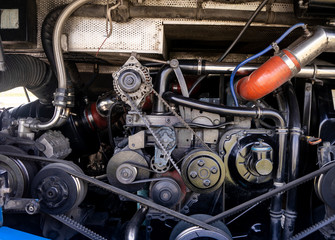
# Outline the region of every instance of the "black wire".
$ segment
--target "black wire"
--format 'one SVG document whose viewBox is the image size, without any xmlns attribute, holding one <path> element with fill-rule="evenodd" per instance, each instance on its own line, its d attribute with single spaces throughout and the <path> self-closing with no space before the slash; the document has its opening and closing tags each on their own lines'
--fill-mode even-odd
<svg viewBox="0 0 335 240">
<path fill-rule="evenodd" d="M 236 44 L 240 39 L 250 25 L 261 10 L 268 2 L 270 0 L 263 0 L 263 1 L 254 12 L 245 25 L 239 34 L 233 42 L 228 48 L 223 55 L 219 58 L 218 58 L 216 62 L 221 62 L 228 55 L 231 50 Z M 189 95 L 191 94 L 199 83 L 207 77 L 207 75 L 202 75 L 204 76 L 199 77 L 195 83 L 192 86 L 189 91 Z"/>
</svg>

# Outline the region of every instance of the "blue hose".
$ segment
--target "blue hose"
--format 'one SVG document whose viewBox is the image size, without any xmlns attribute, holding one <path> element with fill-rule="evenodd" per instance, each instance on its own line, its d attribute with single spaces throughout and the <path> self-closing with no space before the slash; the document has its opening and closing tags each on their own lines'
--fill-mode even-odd
<svg viewBox="0 0 335 240">
<path fill-rule="evenodd" d="M 239 106 L 237 98 L 234 87 L 234 78 L 237 72 L 240 67 L 266 53 L 272 49 L 272 45 L 267 46 L 265 49 L 249 58 L 248 58 L 240 63 L 236 67 L 233 71 L 230 78 L 230 87 L 231 93 L 233 97 L 235 105 L 238 106 Z M 278 44 L 288 35 L 294 30 L 300 27 L 301 27 L 304 29 L 306 29 L 306 25 L 303 23 L 300 23 L 296 24 L 291 27 L 274 42 L 274 44 Z"/>
</svg>

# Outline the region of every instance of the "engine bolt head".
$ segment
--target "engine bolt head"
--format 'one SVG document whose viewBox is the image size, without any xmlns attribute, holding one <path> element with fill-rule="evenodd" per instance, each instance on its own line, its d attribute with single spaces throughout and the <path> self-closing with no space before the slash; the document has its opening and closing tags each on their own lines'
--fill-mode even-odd
<svg viewBox="0 0 335 240">
<path fill-rule="evenodd" d="M 205 162 L 201 159 L 197 162 L 198 166 L 200 166 L 201 167 L 205 165 Z"/>
<path fill-rule="evenodd" d="M 213 167 L 210 169 L 211 173 L 216 174 L 218 171 L 219 170 L 215 167 Z"/>
<path fill-rule="evenodd" d="M 209 179 L 206 179 L 203 181 L 203 185 L 207 187 L 211 184 L 211 181 Z"/>
<path fill-rule="evenodd" d="M 192 178 L 196 178 L 197 176 L 197 172 L 193 171 L 190 172 L 190 177 Z"/>
</svg>

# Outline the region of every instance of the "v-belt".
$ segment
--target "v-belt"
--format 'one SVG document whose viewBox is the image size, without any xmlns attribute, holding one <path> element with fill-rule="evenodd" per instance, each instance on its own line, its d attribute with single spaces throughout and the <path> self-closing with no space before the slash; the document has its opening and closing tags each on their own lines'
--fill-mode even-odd
<svg viewBox="0 0 335 240">
<path fill-rule="evenodd" d="M 321 168 L 295 180 L 284 185 L 259 196 L 239 205 L 210 218 L 203 222 L 170 209 L 153 202 L 147 199 L 140 197 L 135 194 L 131 193 L 101 181 L 79 172 L 68 169 L 62 169 L 69 174 L 91 184 L 116 194 L 121 195 L 130 200 L 137 202 L 154 209 L 160 212 L 170 215 L 176 218 L 211 231 L 215 231 L 220 233 L 225 236 L 230 237 L 225 233 L 219 229 L 208 224 L 227 217 L 239 212 L 253 205 L 264 201 L 278 194 L 280 194 L 296 187 L 328 171 L 335 166 L 335 163 L 332 163 Z M 56 159 L 51 159 L 43 157 L 7 152 L 0 151 L 0 154 L 8 156 L 17 158 L 23 160 L 33 161 L 50 162 L 48 163 L 59 162 L 65 163 L 68 161 Z"/>
</svg>

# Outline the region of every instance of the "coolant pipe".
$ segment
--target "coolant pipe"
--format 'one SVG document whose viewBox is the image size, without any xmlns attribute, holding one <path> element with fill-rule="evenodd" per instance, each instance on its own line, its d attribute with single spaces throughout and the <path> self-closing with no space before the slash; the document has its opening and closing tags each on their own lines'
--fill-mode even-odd
<svg viewBox="0 0 335 240">
<path fill-rule="evenodd" d="M 279 129 L 286 129 L 286 124 L 284 119 L 281 114 L 277 111 L 270 109 L 251 108 L 239 107 L 234 107 L 224 106 L 208 103 L 193 99 L 184 97 L 171 92 L 167 92 L 163 94 L 163 98 L 168 101 L 180 105 L 187 107 L 204 111 L 218 114 L 222 116 L 237 116 L 248 117 L 259 118 L 263 117 L 265 118 L 269 118 L 275 121 L 276 125 Z"/>
<path fill-rule="evenodd" d="M 305 35 L 300 38 L 286 49 L 282 50 L 279 54 L 271 58 L 250 75 L 239 80 L 237 84 L 237 92 L 240 97 L 246 100 L 253 101 L 263 97 L 272 92 L 300 72 L 301 68 L 310 62 L 323 52 L 335 52 L 335 30 L 318 26 L 313 34 Z"/>
<path fill-rule="evenodd" d="M 295 92 L 293 88 L 292 84 L 288 84 L 287 88 L 287 96 L 289 108 L 289 133 L 290 135 L 289 140 L 289 144 L 288 173 L 288 182 L 296 180 L 299 176 L 300 154 L 300 139 L 302 131 L 301 126 L 299 106 Z M 288 239 L 292 237 L 294 232 L 296 218 L 297 218 L 296 202 L 297 190 L 296 188 L 288 191 L 287 194 L 286 206 L 284 216 L 285 214 L 285 220 L 284 231 L 283 235 L 284 239 Z"/>
<path fill-rule="evenodd" d="M 274 240 L 274 239 L 278 240 L 281 239 L 282 233 L 282 226 L 281 224 L 283 212 L 282 209 L 282 205 L 283 195 L 276 195 L 271 199 L 270 210 L 270 239 Z M 287 99 L 284 95 L 283 89 L 282 87 L 278 89 L 275 95 L 277 100 L 278 107 L 280 112 L 283 116 L 286 122 L 288 129 L 289 115 L 289 107 Z M 285 173 L 286 173 L 285 169 L 286 163 L 281 168 L 281 172 L 277 172 L 276 176 L 273 181 L 273 186 L 275 189 L 283 185 L 285 181 Z M 281 149 L 278 154 L 285 154 L 287 150 Z"/>
<path fill-rule="evenodd" d="M 68 113 L 66 109 L 67 103 L 67 80 L 65 67 L 62 50 L 61 43 L 61 36 L 66 22 L 72 13 L 85 4 L 90 2 L 93 0 L 77 0 L 66 6 L 58 18 L 53 34 L 53 49 L 55 60 L 55 65 L 57 74 L 58 82 L 58 88 L 55 94 L 54 104 L 55 108 L 53 117 L 47 122 L 39 123 L 26 123 L 24 126 L 34 130 L 46 130 L 65 122 L 61 117 L 66 118 L 68 117 L 62 113 Z"/>
<path fill-rule="evenodd" d="M 134 240 L 138 239 L 138 233 L 141 225 L 145 219 L 146 215 L 148 211 L 148 207 L 146 206 L 141 206 L 137 211 L 133 217 L 131 219 L 127 225 L 125 232 L 125 240 Z"/>
</svg>

